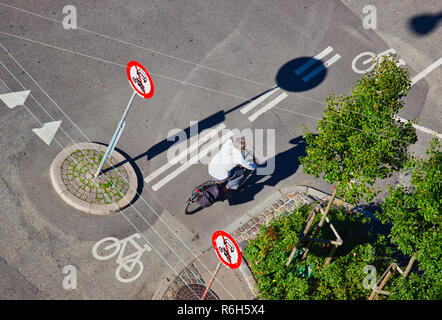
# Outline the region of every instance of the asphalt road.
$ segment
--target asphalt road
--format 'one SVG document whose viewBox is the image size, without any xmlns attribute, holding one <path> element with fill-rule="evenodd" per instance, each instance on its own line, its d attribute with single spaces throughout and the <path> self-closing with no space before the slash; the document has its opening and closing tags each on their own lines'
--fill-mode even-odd
<svg viewBox="0 0 442 320">
<path fill-rule="evenodd" d="M 363 52 L 380 53 L 393 48 L 409 69 L 413 77 L 441 58 L 441 30 L 433 21 L 442 9 L 439 1 L 372 1 L 377 10 L 377 30 L 366 30 L 363 25 L 365 1 L 133 1 L 69 1 L 76 8 L 78 29 L 65 30 L 62 25 L 64 4 L 59 1 L 4 1 L 0 3 L 0 43 L 8 52 L 0 48 L 0 93 L 31 90 L 25 105 L 10 109 L 0 102 L 0 194 L 2 198 L 0 209 L 0 276 L 0 298 L 82 298 L 151 298 L 163 280 L 177 274 L 195 253 L 209 247 L 211 234 L 218 229 L 229 229 L 239 219 L 277 190 L 292 185 L 309 185 L 328 193 L 331 188 L 325 181 L 304 175 L 297 159 L 305 150 L 300 128 L 304 125 L 313 131 L 325 107 L 324 99 L 332 92 L 347 93 L 361 75 L 353 70 L 352 61 Z M 49 166 L 56 155 L 67 145 L 89 141 L 108 144 L 132 92 L 126 77 L 125 66 L 131 59 L 141 62 L 151 74 L 155 87 L 154 97 L 148 100 L 136 97 L 126 120 L 126 127 L 117 148 L 133 159 L 140 177 L 141 195 L 134 204 L 120 213 L 104 217 L 87 215 L 68 206 L 55 194 L 49 179 Z M 199 163 L 185 169 L 178 164 L 165 168 L 173 142 L 166 140 L 173 130 L 186 133 L 185 145 L 189 147 L 197 140 L 189 135 L 197 122 L 199 132 L 222 125 L 229 129 L 263 131 L 265 136 L 275 134 L 275 169 L 272 174 L 259 177 L 254 186 L 232 203 L 218 203 L 196 215 L 184 215 L 184 203 L 194 186 L 208 179 L 207 165 Z M 104 261 L 95 259 L 92 249 L 97 241 L 107 237 L 125 238 L 140 232 L 153 249 L 140 257 L 145 270 L 136 280 L 126 283 L 117 280 L 115 258 Z M 441 74 L 439 66 L 414 85 L 399 116 L 405 119 L 420 118 L 419 125 L 438 132 L 442 132 L 441 105 Z M 59 120 L 63 123 L 48 147 L 32 130 L 47 122 Z M 76 266 L 78 282 L 76 291 L 63 289 L 63 268 L 67 265 Z M 423 154 L 431 135 L 418 130 L 419 142 L 410 149 L 418 154 Z M 249 102 L 279 85 L 268 98 L 246 113 L 241 112 Z M 258 116 L 254 113 L 272 101 L 275 106 Z M 293 73 L 309 61 L 316 64 L 297 75 Z M 379 183 L 380 187 L 403 178 L 399 175 Z M 162 167 L 166 169 L 151 180 L 143 181 Z M 415 20 L 425 14 L 432 14 L 420 20 Z M 317 73 L 309 73 L 320 66 Z"/>
</svg>

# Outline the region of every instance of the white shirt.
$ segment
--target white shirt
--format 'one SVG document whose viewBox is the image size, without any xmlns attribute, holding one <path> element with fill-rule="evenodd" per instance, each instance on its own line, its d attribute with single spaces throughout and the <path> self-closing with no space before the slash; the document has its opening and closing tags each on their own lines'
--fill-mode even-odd
<svg viewBox="0 0 442 320">
<path fill-rule="evenodd" d="M 231 138 L 225 142 L 218 153 L 213 157 L 208 166 L 209 174 L 213 177 L 218 180 L 223 180 L 228 178 L 231 170 L 238 165 L 240 165 L 247 169 L 252 170 L 256 168 L 255 164 L 251 162 L 246 160 L 244 154 L 238 149 L 234 146 L 233 139 Z"/>
</svg>

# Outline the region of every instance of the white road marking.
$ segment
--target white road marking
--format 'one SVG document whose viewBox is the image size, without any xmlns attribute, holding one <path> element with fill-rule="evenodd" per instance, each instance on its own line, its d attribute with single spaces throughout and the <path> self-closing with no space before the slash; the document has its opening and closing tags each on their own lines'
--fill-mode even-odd
<svg viewBox="0 0 442 320">
<path fill-rule="evenodd" d="M 299 76 L 303 73 L 308 69 L 318 63 L 318 61 L 322 59 L 333 51 L 333 47 L 329 46 L 314 57 L 310 59 L 305 63 L 296 69 L 294 73 Z M 314 77 L 340 59 L 342 57 L 338 54 L 336 54 L 324 63 L 319 66 L 302 78 L 303 81 L 306 82 L 310 81 Z"/>
<path fill-rule="evenodd" d="M 175 178 L 180 174 L 197 162 L 199 158 L 207 156 L 207 154 L 220 145 L 221 145 L 228 139 L 233 136 L 233 132 L 229 131 L 227 134 L 223 134 L 222 139 L 211 144 L 205 148 L 198 154 L 191 158 L 187 163 L 182 165 L 177 169 L 157 183 L 151 188 L 155 191 L 157 191 L 166 184 Z"/>
<path fill-rule="evenodd" d="M 436 135 L 438 138 L 442 139 L 442 134 L 439 133 L 435 131 L 419 125 L 413 123 L 412 126 L 417 129 L 424 132 L 428 133 L 432 135 Z M 396 116 L 395 117 L 396 120 L 401 122 L 406 123 L 410 122 L 410 121 L 400 117 Z"/>
<path fill-rule="evenodd" d="M 116 270 L 116 277 L 119 282 L 127 283 L 136 280 L 143 272 L 144 266 L 140 259 L 144 252 L 150 252 L 152 249 L 147 243 L 142 246 L 134 240 L 142 238 L 138 232 L 134 234 L 121 240 L 114 237 L 106 237 L 95 243 L 94 247 L 92 249 L 92 253 L 95 258 L 102 261 L 110 259 L 117 255 L 116 263 L 119 265 Z M 137 251 L 125 255 L 126 248 L 129 242 Z M 101 255 L 101 252 L 105 252 L 105 255 Z M 98 248 L 100 247 L 100 254 Z"/>
<path fill-rule="evenodd" d="M 272 89 L 268 92 L 259 97 L 248 104 L 243 108 L 240 110 L 242 114 L 244 114 L 248 112 L 258 105 L 258 104 L 262 102 L 279 90 L 279 87 L 277 87 Z"/>
<path fill-rule="evenodd" d="M 380 59 L 383 55 L 395 54 L 396 50 L 394 48 L 390 48 L 378 54 L 376 54 L 372 52 L 363 52 L 358 55 L 353 59 L 352 64 L 352 68 L 354 72 L 360 74 L 364 74 L 370 71 L 374 68 L 374 61 L 373 59 L 376 55 L 377 59 Z M 362 63 L 364 65 L 371 63 L 370 67 L 366 68 L 368 69 L 362 70 L 358 69 L 356 65 L 357 61 L 363 57 L 365 56 L 369 56 L 370 58 L 365 59 Z M 403 59 L 399 59 L 397 65 L 398 66 L 404 65 L 406 64 L 404 60 Z"/>
<path fill-rule="evenodd" d="M 31 130 L 49 146 L 53 139 L 57 131 L 60 126 L 62 121 L 60 119 L 59 121 L 55 121 L 44 123 L 43 127 L 41 128 L 35 128 Z"/>
<path fill-rule="evenodd" d="M 411 85 L 414 85 L 415 83 L 423 78 L 429 73 L 436 68 L 442 64 L 442 58 L 439 58 L 438 60 L 426 68 L 421 72 L 414 76 L 411 80 Z"/>
<path fill-rule="evenodd" d="M 30 92 L 30 90 L 25 90 L 27 91 L 14 92 L 3 94 L 0 95 L 0 100 L 1 100 L 7 105 L 9 109 L 12 109 L 16 107 L 16 106 L 23 105 L 27 98 Z"/>
<path fill-rule="evenodd" d="M 313 65 L 319 60 L 326 56 L 333 51 L 333 48 L 329 46 L 320 53 L 314 57 L 310 59 L 304 64 L 294 71 L 298 76 L 304 72 L 306 70 Z"/>
<path fill-rule="evenodd" d="M 324 70 L 333 64 L 341 58 L 342 57 L 338 54 L 335 54 L 335 55 L 324 63 L 319 66 L 311 72 L 302 78 L 302 79 L 304 82 L 308 82 L 310 80 L 322 71 Z"/>
<path fill-rule="evenodd" d="M 253 122 L 256 119 L 262 114 L 271 109 L 280 102 L 288 96 L 288 94 L 284 92 L 270 102 L 259 110 L 250 116 L 248 119 Z"/>
<path fill-rule="evenodd" d="M 197 142 L 191 145 L 191 146 L 180 153 L 175 157 L 159 168 L 147 176 L 144 180 L 147 183 L 151 182 L 151 181 L 170 168 L 197 149 L 202 144 L 207 141 L 215 135 L 219 133 L 221 130 L 225 128 L 225 124 L 220 124 L 220 125 L 203 136 L 199 138 Z"/>
</svg>

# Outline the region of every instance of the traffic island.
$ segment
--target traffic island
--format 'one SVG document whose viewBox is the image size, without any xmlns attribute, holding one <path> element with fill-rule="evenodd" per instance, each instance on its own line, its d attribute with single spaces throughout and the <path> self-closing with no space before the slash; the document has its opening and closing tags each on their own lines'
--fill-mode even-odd
<svg viewBox="0 0 442 320">
<path fill-rule="evenodd" d="M 138 183 L 137 176 L 134 169 L 128 160 L 116 150 L 113 151 L 112 156 L 108 158 L 98 177 L 94 177 L 107 147 L 99 144 L 91 143 L 80 143 L 66 148 L 57 155 L 50 167 L 50 176 L 53 187 L 59 196 L 68 204 L 76 209 L 90 214 L 101 215 L 111 214 L 119 211 L 127 207 L 136 198 Z"/>
</svg>

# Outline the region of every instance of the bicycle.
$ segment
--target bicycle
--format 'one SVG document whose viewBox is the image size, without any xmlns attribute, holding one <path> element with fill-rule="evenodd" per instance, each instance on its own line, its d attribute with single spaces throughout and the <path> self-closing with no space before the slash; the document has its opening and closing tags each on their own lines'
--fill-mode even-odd
<svg viewBox="0 0 442 320">
<path fill-rule="evenodd" d="M 185 211 L 184 209 L 185 214 L 193 214 L 203 209 L 200 204 L 200 201 L 203 196 L 205 191 L 210 187 L 216 185 L 218 189 L 219 193 L 218 197 L 214 199 L 210 199 L 210 205 L 228 195 L 221 192 L 225 186 L 231 178 L 228 178 L 224 180 L 213 180 L 215 179 L 208 180 L 194 188 L 190 197 L 186 200 Z M 244 175 L 243 179 L 240 183 L 238 188 L 235 192 L 241 191 L 242 187 L 244 187 L 247 180 L 251 177 L 255 170 L 249 170 L 242 167 L 244 171 Z M 251 155 L 253 159 L 253 163 L 256 164 L 256 160 L 255 155 L 246 150 L 247 154 Z"/>
<path fill-rule="evenodd" d="M 92 253 L 95 258 L 102 261 L 110 259 L 119 253 L 116 262 L 119 265 L 116 270 L 116 279 L 124 283 L 130 282 L 138 278 L 143 273 L 144 266 L 140 259 L 142 255 L 145 251 L 151 251 L 151 249 L 146 243 L 142 248 L 134 239 L 140 239 L 142 235 L 136 233 L 126 238 L 121 240 L 114 237 L 110 237 L 104 238 L 97 242 L 92 249 Z M 123 256 L 128 242 L 135 246 L 136 252 Z M 122 268 L 127 272 L 126 278 L 122 277 Z M 134 272 L 137 268 L 138 272 Z M 102 252 L 99 255 L 98 251 Z"/>
</svg>

